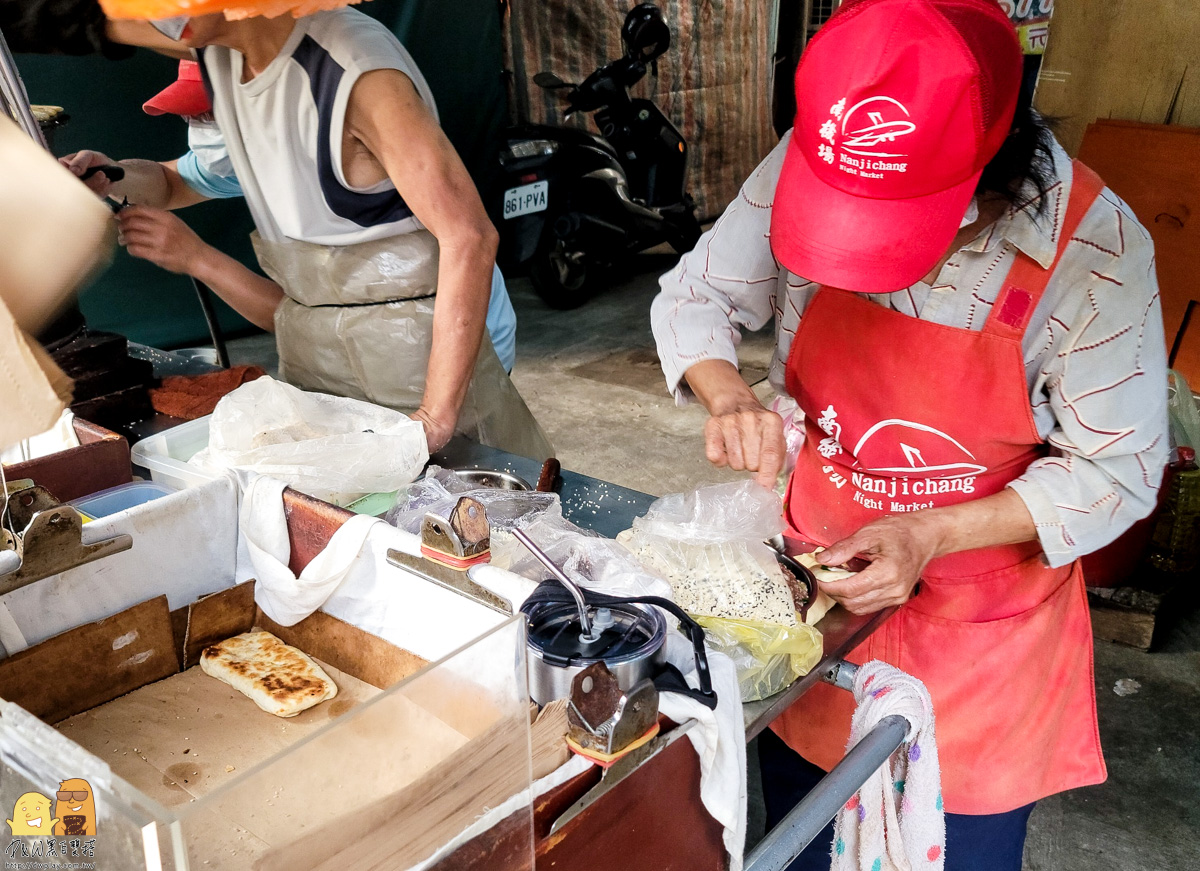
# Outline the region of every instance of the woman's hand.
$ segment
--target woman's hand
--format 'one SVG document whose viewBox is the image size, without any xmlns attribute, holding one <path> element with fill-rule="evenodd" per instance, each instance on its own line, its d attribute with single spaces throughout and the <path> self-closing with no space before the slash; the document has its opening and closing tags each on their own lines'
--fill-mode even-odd
<svg viewBox="0 0 1200 871">
<path fill-rule="evenodd" d="M 818 553 L 818 558 L 826 565 L 841 565 L 858 556 L 870 562 L 868 567 L 849 578 L 834 582 L 821 581 L 821 589 L 854 614 L 865 615 L 893 606 L 899 606 L 909 599 L 925 567 L 937 554 L 942 541 L 918 511 L 910 515 L 885 517 L 867 524 L 857 532 Z"/>
<path fill-rule="evenodd" d="M 766 409 L 742 379 L 736 367 L 726 360 L 710 359 L 695 364 L 685 372 L 686 381 L 712 416 L 705 425 L 705 449 L 708 460 L 717 466 L 757 472 L 756 481 L 769 489 L 774 489 L 778 474 L 783 469 L 786 453 L 783 421 L 779 415 Z"/>
<path fill-rule="evenodd" d="M 456 420 L 452 419 L 448 420 L 443 416 L 436 415 L 421 405 L 412 415 L 414 419 L 418 420 L 423 424 L 427 440 L 428 449 L 431 454 L 445 446 L 453 435 Z"/>
<path fill-rule="evenodd" d="M 201 260 L 210 249 L 182 220 L 168 211 L 144 206 L 130 206 L 117 213 L 116 218 L 119 224 L 119 241 L 133 256 L 150 261 L 163 268 L 174 273 L 195 274 Z"/>
<path fill-rule="evenodd" d="M 105 166 L 115 164 L 110 158 L 99 152 L 87 150 L 83 150 L 61 158 L 59 162 L 77 176 L 81 176 L 90 168 L 94 166 Z M 106 197 L 112 192 L 113 182 L 102 172 L 97 172 L 83 183 L 100 198 Z"/>
<path fill-rule="evenodd" d="M 710 417 L 705 426 L 705 446 L 707 459 L 716 466 L 757 472 L 756 481 L 769 489 L 774 489 L 779 472 L 783 469 L 786 452 L 782 417 L 764 407 L 756 400 L 737 405 L 727 412 Z"/>
<path fill-rule="evenodd" d="M 867 524 L 857 532 L 820 552 L 819 558 L 827 565 L 841 565 L 857 556 L 869 561 L 871 565 L 851 578 L 835 582 L 821 582 L 822 589 L 854 614 L 867 614 L 907 602 L 929 561 L 937 557 L 968 550 L 1037 540 L 1037 528 L 1027 507 L 1016 491 L 1007 488 L 998 493 L 956 505 L 885 517 Z"/>
</svg>

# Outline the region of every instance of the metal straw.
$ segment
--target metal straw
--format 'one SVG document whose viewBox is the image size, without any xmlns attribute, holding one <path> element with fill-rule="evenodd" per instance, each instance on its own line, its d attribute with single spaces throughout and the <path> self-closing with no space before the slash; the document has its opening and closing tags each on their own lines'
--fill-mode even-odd
<svg viewBox="0 0 1200 871">
<path fill-rule="evenodd" d="M 582 631 L 581 638 L 585 641 L 595 641 L 598 636 L 593 633 L 591 623 L 588 615 L 587 606 L 581 588 L 558 567 L 532 540 L 522 529 L 514 529 L 513 534 L 530 552 L 533 556 L 547 568 L 562 585 L 568 589 L 575 601 L 579 615 Z"/>
</svg>

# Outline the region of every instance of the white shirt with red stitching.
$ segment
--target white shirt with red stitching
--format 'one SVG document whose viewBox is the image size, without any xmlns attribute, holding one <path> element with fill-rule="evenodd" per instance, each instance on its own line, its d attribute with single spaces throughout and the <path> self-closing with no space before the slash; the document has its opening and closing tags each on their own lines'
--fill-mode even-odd
<svg viewBox="0 0 1200 871">
<path fill-rule="evenodd" d="M 1124 202 L 1106 188 L 1082 221 L 1051 278 L 1023 342 L 1030 402 L 1037 428 L 1050 447 L 1050 455 L 1035 462 L 1010 486 L 1022 497 L 1037 525 L 1040 541 L 1050 566 L 1061 566 L 1110 542 L 1152 510 L 1168 453 L 1164 336 L 1151 238 Z M 682 375 L 701 359 L 723 359 L 735 364 L 742 329 L 758 330 L 775 319 L 776 346 L 768 379 L 778 393 L 785 395 L 784 373 L 792 338 L 818 286 L 783 269 L 771 253 L 769 234 L 773 198 L 790 133 L 754 172 L 717 223 L 661 282 L 661 291 L 651 307 L 653 328 L 668 386 L 682 405 L 692 397 Z M 896 293 L 867 295 L 873 302 L 924 321 L 981 330 L 1018 249 L 1045 267 L 1052 264 L 1071 186 L 1071 160 L 1056 142 L 1053 151 L 1055 181 L 1040 216 L 1032 209 L 1009 211 L 949 259 L 931 286 L 922 282 Z"/>
</svg>

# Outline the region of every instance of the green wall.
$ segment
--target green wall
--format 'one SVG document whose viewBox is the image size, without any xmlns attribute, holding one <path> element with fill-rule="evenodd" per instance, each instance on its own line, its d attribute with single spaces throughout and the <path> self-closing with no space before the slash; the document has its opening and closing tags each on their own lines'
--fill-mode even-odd
<svg viewBox="0 0 1200 871">
<path fill-rule="evenodd" d="M 507 117 L 503 84 L 499 10 L 497 0 L 458 0 L 452 5 L 440 0 L 376 0 L 358 7 L 387 24 L 411 52 L 435 93 L 443 126 L 488 199 L 496 184 L 498 137 Z M 114 158 L 138 157 L 165 160 L 180 156 L 186 148 L 186 125 L 177 118 L 145 116 L 140 104 L 174 79 L 177 62 L 142 50 L 133 59 L 115 62 L 101 58 L 18 55 L 17 61 L 32 102 L 64 106 L 72 120 L 55 134 L 54 150 L 59 155 L 90 147 Z M 207 330 L 190 281 L 118 251 L 112 266 L 81 295 L 81 306 L 91 327 L 119 332 L 136 341 L 162 347 L 178 347 L 207 341 Z M 201 204 L 180 213 L 205 241 L 253 266 L 254 262 L 248 235 L 254 226 L 241 199 Z M 220 302 L 221 322 L 230 333 L 254 329 Z"/>
</svg>

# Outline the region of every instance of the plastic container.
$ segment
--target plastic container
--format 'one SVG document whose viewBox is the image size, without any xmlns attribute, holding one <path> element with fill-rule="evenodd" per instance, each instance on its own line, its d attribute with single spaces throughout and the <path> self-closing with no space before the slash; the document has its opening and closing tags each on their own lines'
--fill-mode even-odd
<svg viewBox="0 0 1200 871">
<path fill-rule="evenodd" d="M 191 465 L 187 462 L 196 454 L 208 446 L 210 415 L 183 424 L 137 442 L 131 449 L 132 463 L 149 471 L 152 480 L 178 490 L 201 484 L 221 476 L 217 473 Z"/>
<path fill-rule="evenodd" d="M 1195 570 L 1200 552 L 1200 469 L 1197 465 L 1195 449 L 1181 445 L 1178 449 L 1179 459 L 1172 466 L 1172 475 L 1163 509 L 1158 518 L 1151 540 L 1148 558 L 1151 565 L 1160 571 L 1176 574 L 1190 573 Z"/>
<path fill-rule="evenodd" d="M 87 521 L 111 515 L 174 493 L 179 489 L 157 482 L 138 481 L 107 489 L 94 494 L 71 501 L 69 504 L 76 508 Z"/>
</svg>

